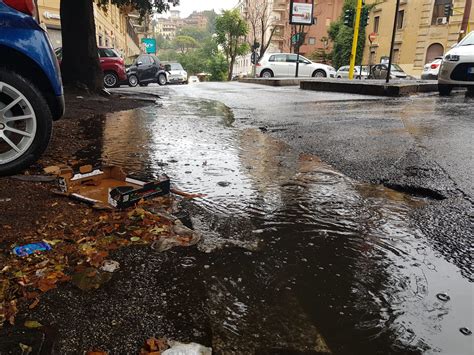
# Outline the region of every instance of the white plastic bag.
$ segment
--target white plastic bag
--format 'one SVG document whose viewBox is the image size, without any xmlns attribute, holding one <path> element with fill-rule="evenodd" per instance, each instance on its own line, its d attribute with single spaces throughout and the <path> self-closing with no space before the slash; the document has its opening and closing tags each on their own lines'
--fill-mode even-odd
<svg viewBox="0 0 474 355">
<path fill-rule="evenodd" d="M 171 348 L 163 352 L 162 355 L 212 355 L 212 349 L 203 346 L 199 344 L 195 343 L 186 344 L 178 342 L 168 342 Z"/>
</svg>

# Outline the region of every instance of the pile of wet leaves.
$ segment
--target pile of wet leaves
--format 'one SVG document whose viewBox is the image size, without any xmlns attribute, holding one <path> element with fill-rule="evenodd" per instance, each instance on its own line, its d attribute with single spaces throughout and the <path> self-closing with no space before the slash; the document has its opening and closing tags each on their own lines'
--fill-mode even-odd
<svg viewBox="0 0 474 355">
<path fill-rule="evenodd" d="M 159 252 L 178 246 L 188 246 L 196 244 L 200 239 L 200 235 L 186 226 L 172 214 L 176 207 L 176 200 L 170 197 L 163 197 L 150 201 L 143 202 L 133 209 L 124 211 L 115 210 L 104 212 L 90 211 L 80 223 L 69 225 L 61 221 L 61 216 L 39 228 L 15 243 L 4 248 L 4 253 L 0 253 L 0 328 L 6 322 L 14 325 L 20 302 L 24 302 L 29 309 L 34 309 L 40 302 L 41 295 L 65 282 L 71 282 L 82 290 L 88 290 L 98 288 L 112 277 L 114 271 L 120 267 L 119 263 L 109 259 L 110 252 L 119 248 L 132 245 L 146 245 Z M 37 242 L 47 243 L 52 249 L 38 252 L 22 257 L 10 252 L 17 246 Z M 33 322 L 24 325 L 29 328 L 36 328 L 42 326 Z"/>
</svg>

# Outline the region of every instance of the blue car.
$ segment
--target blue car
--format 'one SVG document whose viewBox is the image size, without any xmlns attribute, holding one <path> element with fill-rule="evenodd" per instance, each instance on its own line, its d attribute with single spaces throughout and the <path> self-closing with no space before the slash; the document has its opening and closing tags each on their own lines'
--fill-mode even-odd
<svg viewBox="0 0 474 355">
<path fill-rule="evenodd" d="M 47 35 L 33 16 L 35 12 L 34 0 L 0 0 L 0 176 L 15 174 L 25 169 L 37 160 L 47 147 L 52 133 L 52 122 L 60 118 L 64 113 L 65 108 L 63 90 L 58 63 Z"/>
</svg>

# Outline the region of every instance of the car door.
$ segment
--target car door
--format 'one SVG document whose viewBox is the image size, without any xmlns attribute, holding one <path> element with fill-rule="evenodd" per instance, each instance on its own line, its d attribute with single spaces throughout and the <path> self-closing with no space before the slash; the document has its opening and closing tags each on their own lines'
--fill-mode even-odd
<svg viewBox="0 0 474 355">
<path fill-rule="evenodd" d="M 286 55 L 284 54 L 276 54 L 269 57 L 268 66 L 271 69 L 274 74 L 275 78 L 276 77 L 288 76 L 288 69 L 286 59 Z"/>
<path fill-rule="evenodd" d="M 142 83 L 148 83 L 154 80 L 153 72 L 152 67 L 152 59 L 147 55 L 140 55 L 137 59 L 137 72 L 139 80 Z"/>
<path fill-rule="evenodd" d="M 312 76 L 312 72 L 313 72 L 311 64 L 312 64 L 312 62 L 306 58 L 302 56 L 300 56 L 299 61 L 299 76 L 310 77 Z"/>
<path fill-rule="evenodd" d="M 296 72 L 296 67 L 297 55 L 295 54 L 288 54 L 286 55 L 287 71 L 287 76 L 295 76 Z"/>
</svg>

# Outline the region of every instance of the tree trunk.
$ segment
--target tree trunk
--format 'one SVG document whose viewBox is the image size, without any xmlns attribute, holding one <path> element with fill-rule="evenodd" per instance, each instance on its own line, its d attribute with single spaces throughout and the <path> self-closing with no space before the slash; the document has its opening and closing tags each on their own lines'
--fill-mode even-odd
<svg viewBox="0 0 474 355">
<path fill-rule="evenodd" d="M 103 76 L 98 57 L 93 4 L 92 0 L 60 0 L 60 8 L 62 39 L 63 43 L 61 69 L 63 81 L 65 85 L 85 86 L 93 91 L 100 91 L 103 87 Z"/>
</svg>

